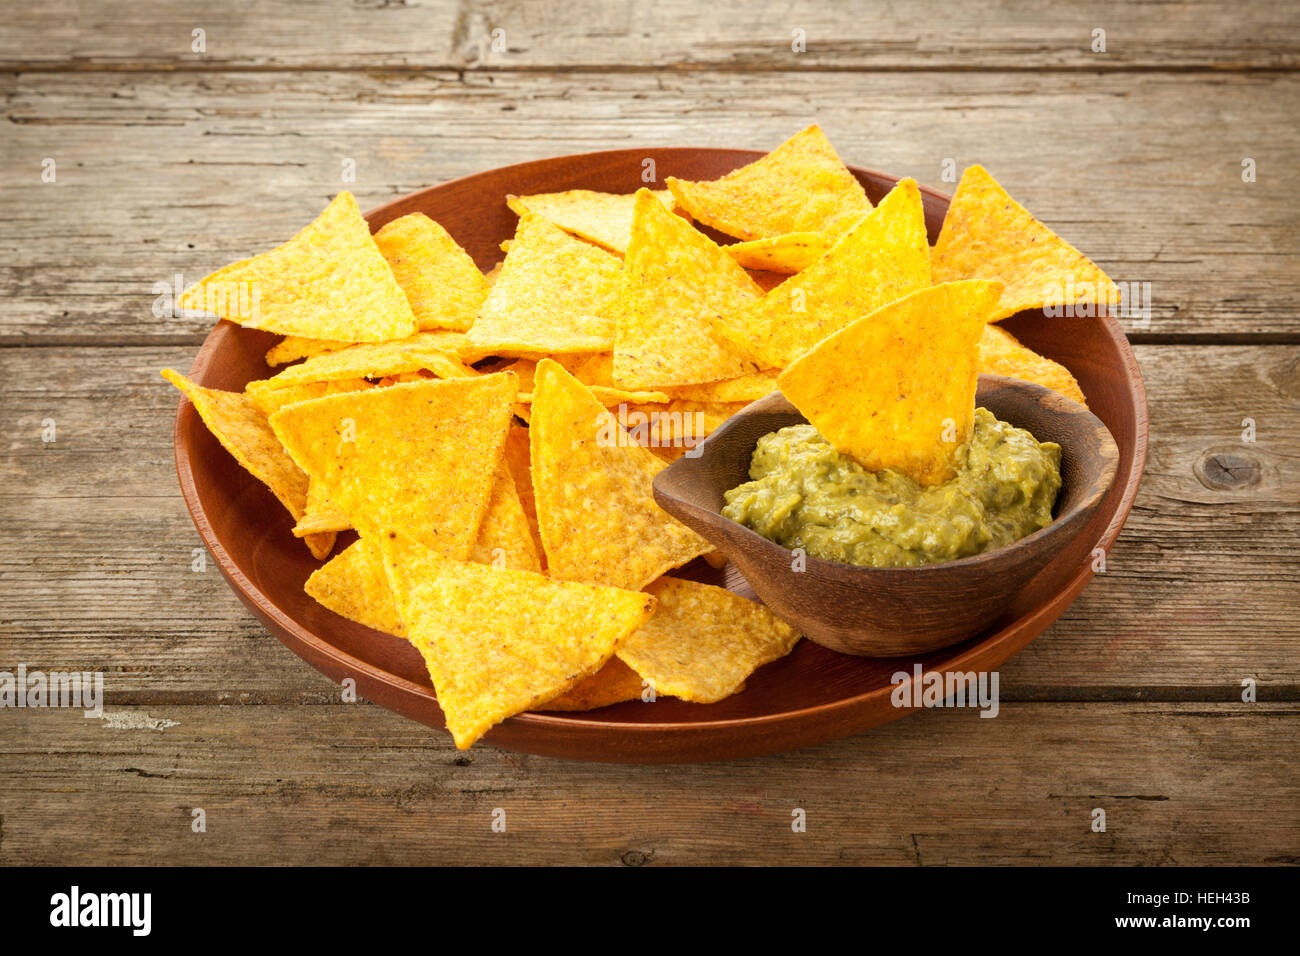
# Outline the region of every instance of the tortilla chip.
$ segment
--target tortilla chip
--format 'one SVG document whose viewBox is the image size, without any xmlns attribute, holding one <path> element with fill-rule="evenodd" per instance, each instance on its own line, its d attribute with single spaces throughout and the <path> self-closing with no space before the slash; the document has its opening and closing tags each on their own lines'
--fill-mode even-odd
<svg viewBox="0 0 1300 956">
<path fill-rule="evenodd" d="M 747 270 L 760 271 L 790 275 L 803 271 L 814 263 L 832 247 L 833 240 L 819 232 L 802 232 L 737 243 L 722 247 L 736 262 Z"/>
<path fill-rule="evenodd" d="M 286 452 L 260 409 L 243 393 L 222 391 L 199 386 L 173 370 L 166 369 L 160 374 L 170 383 L 179 389 L 191 403 L 208 429 L 244 469 L 268 487 L 296 521 L 306 513 L 308 478 Z M 334 534 L 309 536 L 305 543 L 316 558 L 324 558 L 334 546 Z"/>
<path fill-rule="evenodd" d="M 553 359 L 588 387 L 616 387 L 613 379 L 614 357 L 612 352 L 576 355 L 557 355 Z"/>
<path fill-rule="evenodd" d="M 581 681 L 562 694 L 534 708 L 541 711 L 588 711 L 626 701 L 641 699 L 646 686 L 644 679 L 615 656 L 597 672 Z"/>
<path fill-rule="evenodd" d="M 639 589 L 662 574 L 711 549 L 709 543 L 661 510 L 652 498 L 652 478 L 667 464 L 634 442 L 584 386 L 556 363 L 546 359 L 538 367 L 530 435 L 532 472 L 538 520 L 550 575 L 561 579 Z"/>
<path fill-rule="evenodd" d="M 709 324 L 712 315 L 731 313 L 760 298 L 760 290 L 740 266 L 711 240 L 665 208 L 647 189 L 638 193 L 631 241 L 626 258 L 623 287 L 618 306 L 613 375 L 615 384 L 629 388 L 653 388 L 729 379 L 757 371 L 759 367 L 713 331 Z"/>
<path fill-rule="evenodd" d="M 704 384 L 673 387 L 666 389 L 671 398 L 700 403 L 748 403 L 764 397 L 778 390 L 777 385 L 778 369 L 773 368 L 737 378 Z"/>
<path fill-rule="evenodd" d="M 295 537 L 305 537 L 315 534 L 329 532 L 337 533 L 351 529 L 351 524 L 347 517 L 329 501 L 319 482 L 314 482 L 309 478 L 305 512 L 292 530 Z"/>
<path fill-rule="evenodd" d="M 411 305 L 417 327 L 423 330 L 444 328 L 463 331 L 471 327 L 489 289 L 489 284 L 472 259 L 444 228 L 424 214 L 416 212 L 391 221 L 374 234 L 374 241 Z"/>
<path fill-rule="evenodd" d="M 375 386 L 361 378 L 308 382 L 275 388 L 263 384 L 264 380 L 249 382 L 245 388 L 245 393 L 264 415 L 268 417 L 286 405 L 301 401 L 323 397 L 327 395 L 364 390 Z"/>
<path fill-rule="evenodd" d="M 445 379 L 477 377 L 484 374 L 451 355 L 435 352 L 422 352 L 415 350 L 408 353 L 409 357 L 416 358 L 422 366 L 422 370 L 426 370 L 438 378 Z"/>
<path fill-rule="evenodd" d="M 617 646 L 616 655 L 662 693 L 701 703 L 712 703 L 728 697 L 742 687 L 747 677 L 758 667 L 787 655 L 800 638 L 799 632 L 765 608 L 723 588 L 665 576 L 645 589 L 659 599 L 654 615 Z"/>
<path fill-rule="evenodd" d="M 416 371 L 427 366 L 431 355 L 456 355 L 464 343 L 464 333 L 445 330 L 419 332 L 402 339 L 381 343 L 352 345 L 347 348 L 312 357 L 303 362 L 285 369 L 268 379 L 249 383 L 247 389 L 259 403 L 275 400 L 269 392 L 300 384 L 363 378 L 378 378 Z"/>
<path fill-rule="evenodd" d="M 831 334 L 880 307 L 930 284 L 929 252 L 920 193 L 914 180 L 903 179 L 882 201 L 878 207 L 840 238 L 836 245 L 814 265 L 783 283 L 750 307 L 731 312 L 717 311 L 713 328 L 747 353 L 767 365 L 785 367 Z"/>
<path fill-rule="evenodd" d="M 430 380 L 327 397 L 284 407 L 270 422 L 287 451 L 364 537 L 396 532 L 459 560 L 469 556 L 500 464 L 517 381 L 510 373 L 468 379 Z"/>
<path fill-rule="evenodd" d="M 289 336 L 267 351 L 265 359 L 267 365 L 273 367 L 296 361 L 300 359 L 346 348 L 355 343 L 295 336 Z"/>
<path fill-rule="evenodd" d="M 507 433 L 504 454 L 504 462 L 511 474 L 519 500 L 525 514 L 533 541 L 536 555 L 541 566 L 545 567 L 545 554 L 537 522 L 536 506 L 531 473 L 530 440 L 528 428 L 512 422 Z"/>
<path fill-rule="evenodd" d="M 968 281 L 931 286 L 872 312 L 828 338 L 784 371 L 778 381 L 781 391 L 835 449 L 850 456 L 870 472 L 891 468 L 924 485 L 936 485 L 956 475 L 955 454 L 972 436 L 979 338 L 1002 290 L 997 282 Z"/>
<path fill-rule="evenodd" d="M 997 321 L 1025 310 L 1039 310 L 1071 304 L 1118 303 L 1118 290 L 1104 272 L 1074 247 L 1037 220 L 1008 194 L 981 165 L 972 165 L 965 170 L 932 253 L 933 281 L 942 282 L 979 278 L 1000 281 L 1004 286 L 1003 296 L 990 321 Z"/>
<path fill-rule="evenodd" d="M 698 402 L 676 399 L 664 404 L 628 404 L 618 410 L 620 423 L 626 428 L 631 438 L 639 444 L 654 447 L 691 447 L 710 434 L 747 404 L 746 402 L 732 403 Z"/>
<path fill-rule="evenodd" d="M 520 219 L 513 243 L 503 267 L 466 339 L 468 347 L 482 354 L 605 352 L 613 347 L 614 333 L 613 310 L 618 292 L 621 263 L 609 253 L 567 235 L 541 217 L 529 213 Z"/>
<path fill-rule="evenodd" d="M 527 517 L 525 513 L 511 472 L 504 461 L 498 466 L 487 509 L 480 524 L 477 538 L 471 550 L 469 560 L 496 567 L 532 571 L 541 571 L 540 563 Z"/>
<path fill-rule="evenodd" d="M 782 273 L 756 270 L 746 270 L 751 279 L 758 285 L 761 291 L 765 294 L 780 285 L 790 276 Z"/>
<path fill-rule="evenodd" d="M 314 572 L 305 583 L 305 592 L 330 610 L 348 619 L 395 636 L 405 638 L 406 630 L 395 605 L 378 544 L 371 539 L 361 538 Z"/>
<path fill-rule="evenodd" d="M 1006 376 L 1036 383 L 1054 390 L 1087 407 L 1086 399 L 1077 381 L 1066 367 L 1027 348 L 1001 326 L 986 325 L 979 343 L 978 371 L 982 373 Z"/>
<path fill-rule="evenodd" d="M 181 308 L 205 310 L 243 326 L 285 334 L 340 341 L 375 342 L 405 337 L 417 331 L 411 306 L 376 245 L 350 191 L 340 192 L 320 216 L 290 241 L 270 251 L 222 268 L 188 290 L 180 299 Z"/>
<path fill-rule="evenodd" d="M 508 207 L 522 217 L 530 213 L 541 216 L 560 229 L 594 243 L 619 255 L 623 255 L 627 249 L 633 220 L 634 194 L 615 194 L 581 190 L 571 190 L 564 192 L 507 197 Z M 652 192 L 669 210 L 674 207 L 674 199 L 668 190 Z"/>
<path fill-rule="evenodd" d="M 424 657 L 443 714 L 458 749 L 466 749 L 496 723 L 553 698 L 600 669 L 612 656 L 615 646 L 653 613 L 654 598 L 640 592 L 552 580 L 539 574 L 446 560 L 435 551 L 404 539 L 385 536 L 382 541 L 385 565 L 398 608 L 411 640 Z"/>
<path fill-rule="evenodd" d="M 724 233 L 747 241 L 795 233 L 817 232 L 835 238 L 873 208 L 860 183 L 842 162 L 818 126 L 814 125 L 802 131 L 765 156 L 714 181 L 692 182 L 668 177 L 667 184 L 680 205 L 697 220 Z"/>
</svg>

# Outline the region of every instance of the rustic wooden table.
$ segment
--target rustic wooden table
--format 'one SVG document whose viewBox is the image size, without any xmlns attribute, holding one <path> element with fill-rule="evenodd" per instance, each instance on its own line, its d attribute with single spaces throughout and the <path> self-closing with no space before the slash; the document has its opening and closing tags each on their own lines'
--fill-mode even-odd
<svg viewBox="0 0 1300 956">
<path fill-rule="evenodd" d="M 0 519 L 0 669 L 103 670 L 104 718 L 58 709 L 0 711 L 0 863 L 1008 863 L 1225 864 L 1299 862 L 1300 534 L 1300 200 L 1300 7 L 1257 0 L 1163 4 L 1011 2 L 879 4 L 624 2 L 203 2 L 61 0 L 5 7 L 0 42 L 0 247 L 0 419 L 4 435 Z M 1119 279 L 1151 282 L 1150 327 L 1130 329 L 1151 398 L 1151 444 L 1143 491 L 1106 570 L 1053 628 L 1001 670 L 1001 716 L 981 721 L 972 710 L 931 711 L 815 749 L 722 765 L 625 767 L 561 762 L 482 747 L 461 755 L 447 737 L 372 705 L 342 703 L 338 688 L 278 644 L 244 610 L 214 569 L 191 571 L 197 536 L 177 491 L 170 434 L 177 397 L 156 370 L 189 367 L 207 323 L 153 316 L 154 284 L 198 275 L 290 236 L 337 192 L 350 159 L 362 207 L 487 167 L 569 152 L 637 145 L 771 146 L 816 119 L 850 162 L 909 175 L 949 192 L 942 164 L 985 162 L 1016 196 Z M 791 832 L 792 809 L 806 810 L 807 832 Z M 1093 808 L 1106 810 L 1106 832 L 1093 832 Z M 507 832 L 493 832 L 494 809 L 506 810 Z"/>
</svg>

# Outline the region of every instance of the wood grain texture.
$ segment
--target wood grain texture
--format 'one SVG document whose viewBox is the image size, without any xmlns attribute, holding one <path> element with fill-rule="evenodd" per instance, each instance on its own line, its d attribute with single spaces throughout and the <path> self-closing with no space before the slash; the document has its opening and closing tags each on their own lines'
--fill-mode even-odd
<svg viewBox="0 0 1300 956">
<path fill-rule="evenodd" d="M 32 667 L 105 669 L 108 695 L 116 701 L 337 700 L 337 689 L 274 641 L 239 604 L 210 562 L 206 573 L 191 572 L 192 549 L 202 545 L 179 496 L 172 459 L 171 430 L 177 395 L 156 373 L 165 365 L 187 372 L 194 353 L 189 347 L 0 349 L 0 421 L 6 424 L 0 474 L 0 662 L 17 654 Z M 1103 573 L 1055 626 L 1006 667 L 1002 693 L 1044 699 L 1129 699 L 1153 696 L 1235 700 L 1242 677 L 1256 678 L 1269 699 L 1298 699 L 1300 683 L 1300 569 L 1293 552 L 1300 529 L 1300 433 L 1294 427 L 1300 402 L 1300 349 L 1290 347 L 1147 346 L 1137 348 L 1152 401 L 1150 462 L 1136 507 Z M 1196 474 L 1198 462 L 1231 452 L 1258 478 L 1230 487 L 1207 487 Z M 1248 416 L 1257 422 L 1257 443 L 1241 444 L 1241 421 Z M 57 442 L 41 442 L 42 420 L 56 421 Z"/>
<path fill-rule="evenodd" d="M 933 710 L 856 737 L 773 757 L 681 768 L 582 764 L 492 750 L 458 753 L 448 739 L 374 706 L 303 707 L 269 706 L 114 708 L 103 721 L 67 711 L 17 711 L 5 717 L 0 780 L 0 864 L 182 863 L 371 864 L 897 864 L 1244 864 L 1300 862 L 1300 830 L 1294 825 L 1297 789 L 1289 745 L 1300 730 L 1300 710 L 1283 704 L 1004 704 L 996 719 L 982 719 L 972 710 Z M 1090 832 L 1094 807 L 1106 811 L 1106 833 Z M 192 809 L 205 810 L 207 833 L 191 832 Z M 807 832 L 791 832 L 793 809 L 806 811 Z M 492 813 L 505 811 L 506 833 L 492 833 Z"/>
<path fill-rule="evenodd" d="M 1300 196 L 1286 175 L 1300 149 L 1300 75 L 908 74 L 877 75 L 778 73 L 600 74 L 320 74 L 84 74 L 0 76 L 8 128 L 0 148 L 0 343 L 199 343 L 209 327 L 206 318 L 153 316 L 154 286 L 181 274 L 186 281 L 283 241 L 312 219 L 341 187 L 344 159 L 355 160 L 357 181 L 348 185 L 366 208 L 419 188 L 503 164 L 586 150 L 637 146 L 720 145 L 768 148 L 817 118 L 847 160 L 953 191 L 942 179 L 941 164 L 983 162 L 1034 213 L 1088 253 L 1117 281 L 1151 283 L 1150 335 L 1259 335 L 1299 342 Z M 41 183 L 41 161 L 56 159 L 57 183 Z M 1257 182 L 1241 182 L 1243 156 L 1257 161 Z"/>
<path fill-rule="evenodd" d="M 931 68 L 970 70 L 1243 69 L 1294 68 L 1300 60 L 1300 22 L 1290 4 L 1251 3 L 1244 17 L 1241 5 L 1204 0 L 1169 3 L 1096 0 L 1065 5 L 1044 0 L 985 1 L 957 4 L 931 0 L 907 3 L 764 0 L 740 5 L 679 0 L 567 0 L 562 4 L 522 0 L 323 3 L 281 0 L 248 4 L 115 0 L 56 0 L 6 11 L 6 30 L 0 37 L 0 69 L 98 70 L 171 69 L 298 70 L 332 68 L 564 70 L 591 67 L 627 70 L 889 70 Z M 1106 30 L 1106 53 L 1092 51 L 1093 30 Z M 192 39 L 196 27 L 206 32 L 206 51 L 194 53 Z M 793 52 L 794 30 L 804 31 L 805 52 Z"/>
</svg>

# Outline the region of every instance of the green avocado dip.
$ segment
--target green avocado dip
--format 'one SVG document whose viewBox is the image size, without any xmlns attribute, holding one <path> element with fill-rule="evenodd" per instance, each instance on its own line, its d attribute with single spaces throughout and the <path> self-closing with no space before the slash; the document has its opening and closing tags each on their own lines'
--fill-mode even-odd
<svg viewBox="0 0 1300 956">
<path fill-rule="evenodd" d="M 1049 525 L 1060 484 L 1060 445 L 1038 441 L 1027 431 L 1001 421 L 984 408 L 977 408 L 972 439 L 958 453 L 958 475 L 946 483 L 924 488 L 909 477 L 888 469 L 873 473 L 838 452 L 809 424 L 790 426 L 760 437 L 751 460 L 750 481 L 726 492 L 723 515 L 782 545 L 821 559 L 868 567 L 908 567 L 950 561 L 1004 546 Z"/>
</svg>

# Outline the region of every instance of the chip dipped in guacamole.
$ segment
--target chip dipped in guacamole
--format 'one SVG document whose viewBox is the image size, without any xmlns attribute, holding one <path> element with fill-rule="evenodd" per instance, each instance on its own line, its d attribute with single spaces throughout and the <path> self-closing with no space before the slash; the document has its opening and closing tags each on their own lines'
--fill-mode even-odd
<svg viewBox="0 0 1300 956">
<path fill-rule="evenodd" d="M 972 439 L 958 451 L 956 477 L 928 488 L 892 469 L 871 472 L 833 448 L 811 424 L 792 425 L 759 438 L 749 472 L 752 480 L 726 492 L 723 515 L 790 549 L 801 548 L 812 557 L 866 567 L 911 567 L 959 559 L 1007 545 L 1049 525 L 1060 484 L 1061 446 L 1036 440 L 1030 432 L 999 420 L 985 408 L 977 408 Z"/>
</svg>

